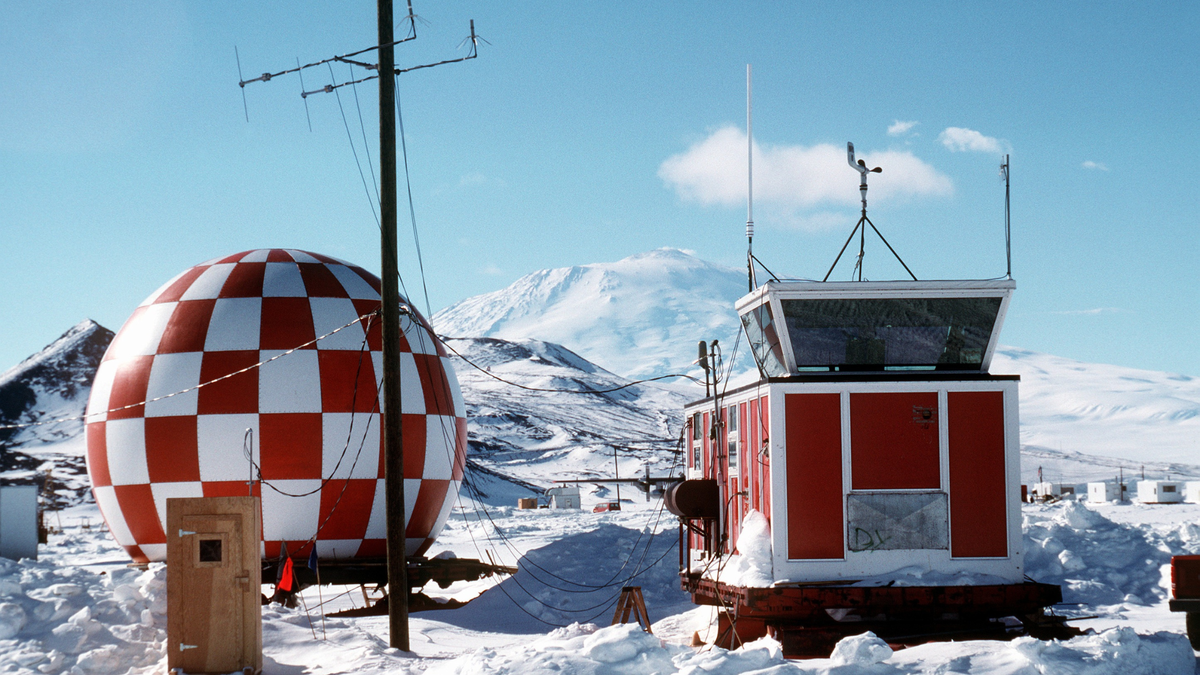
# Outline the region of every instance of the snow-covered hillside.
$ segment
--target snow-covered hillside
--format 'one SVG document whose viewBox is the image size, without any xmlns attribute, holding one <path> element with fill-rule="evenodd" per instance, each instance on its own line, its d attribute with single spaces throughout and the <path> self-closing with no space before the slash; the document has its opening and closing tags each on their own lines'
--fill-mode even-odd
<svg viewBox="0 0 1200 675">
<path fill-rule="evenodd" d="M 554 480 L 613 475 L 615 453 L 623 477 L 642 472 L 648 463 L 655 476 L 670 469 L 681 427 L 684 396 L 651 384 L 630 385 L 630 381 L 602 369 L 560 345 L 530 339 L 511 341 L 489 338 L 447 339 L 447 346 L 460 356 L 453 360 L 468 410 L 471 460 L 481 466 L 548 488 Z"/>
<path fill-rule="evenodd" d="M 1016 373 L 1021 375 L 1021 441 L 1027 452 L 1038 452 L 1041 457 L 1056 451 L 1114 458 L 1118 462 L 1104 464 L 1101 475 L 1111 477 L 1118 466 L 1124 466 L 1127 474 L 1144 463 L 1157 479 L 1167 472 L 1200 476 L 1200 378 L 1103 364 L 1088 363 L 1011 347 L 1000 347 L 990 369 L 995 373 Z M 1069 482 L 1093 478 L 1082 469 L 1070 469 L 1063 479 Z"/>
<path fill-rule="evenodd" d="M 697 341 L 718 339 L 730 350 L 740 329 L 732 303 L 747 292 L 746 272 L 703 261 L 680 249 L 663 248 L 609 263 L 599 263 L 533 272 L 501 290 L 469 298 L 436 313 L 431 322 L 439 334 L 458 337 L 534 338 L 559 343 L 612 372 L 633 378 L 692 372 Z M 736 368 L 742 371 L 753 366 L 745 355 Z"/>
</svg>

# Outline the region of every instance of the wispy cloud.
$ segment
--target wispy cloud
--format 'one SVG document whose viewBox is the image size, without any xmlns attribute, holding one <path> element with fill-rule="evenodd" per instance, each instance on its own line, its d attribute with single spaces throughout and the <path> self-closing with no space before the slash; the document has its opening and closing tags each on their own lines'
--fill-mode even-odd
<svg viewBox="0 0 1200 675">
<path fill-rule="evenodd" d="M 916 121 L 906 121 L 896 120 L 888 127 L 887 132 L 889 136 L 901 136 L 906 134 L 920 123 Z"/>
<path fill-rule="evenodd" d="M 1081 166 L 1086 169 L 1104 171 L 1106 172 L 1110 170 L 1105 164 L 1098 162 L 1090 160 L 1082 162 Z"/>
<path fill-rule="evenodd" d="M 780 213 L 780 224 L 808 229 L 833 222 L 829 214 L 805 212 L 824 206 L 858 204 L 858 175 L 846 165 L 846 149 L 831 144 L 772 146 L 754 143 L 754 197 L 756 205 L 765 204 Z M 731 206 L 745 204 L 747 191 L 746 168 L 746 134 L 733 125 L 716 130 L 684 152 L 669 157 L 659 167 L 658 176 L 683 199 L 706 205 Z M 889 150 L 857 154 L 871 166 L 883 166 L 884 173 L 870 176 L 871 196 L 877 199 L 917 196 L 942 196 L 954 192 L 949 178 L 908 151 Z"/>
<path fill-rule="evenodd" d="M 945 147 L 955 152 L 980 152 L 1000 154 L 1006 151 L 1009 145 L 1006 141 L 985 135 L 978 131 L 966 128 L 954 127 L 948 127 L 939 135 L 939 139 Z"/>
<path fill-rule="evenodd" d="M 473 187 L 489 185 L 500 187 L 505 187 L 507 183 L 502 179 L 489 177 L 482 173 L 478 172 L 471 172 L 461 176 L 458 183 L 459 187 Z"/>
<path fill-rule="evenodd" d="M 479 269 L 479 273 L 490 276 L 499 276 L 504 274 L 504 270 L 493 264 L 488 264 Z"/>
<path fill-rule="evenodd" d="M 1049 311 L 1048 314 L 1062 315 L 1085 316 L 1093 316 L 1107 314 L 1127 313 L 1129 310 L 1117 307 L 1101 307 L 1095 308 L 1076 310 L 1069 310 Z"/>
</svg>

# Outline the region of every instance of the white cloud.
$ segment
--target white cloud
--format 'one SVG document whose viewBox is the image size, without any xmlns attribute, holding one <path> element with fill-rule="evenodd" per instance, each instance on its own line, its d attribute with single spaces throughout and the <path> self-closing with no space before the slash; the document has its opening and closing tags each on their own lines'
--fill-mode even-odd
<svg viewBox="0 0 1200 675">
<path fill-rule="evenodd" d="M 1075 315 L 1092 316 L 1105 314 L 1122 313 L 1126 313 L 1130 311 L 1123 308 L 1113 307 L 1100 307 L 1095 308 L 1076 310 L 1070 310 L 1050 311 L 1049 314 L 1064 315 Z"/>
<path fill-rule="evenodd" d="M 472 172 L 460 176 L 458 187 L 492 186 L 497 187 L 505 187 L 507 183 L 502 179 L 489 177 L 479 172 Z"/>
<path fill-rule="evenodd" d="M 948 127 L 938 136 L 943 145 L 952 151 L 958 152 L 973 151 L 1000 154 L 1006 151 L 1009 143 L 999 139 L 987 136 L 977 131 L 968 128 Z"/>
<path fill-rule="evenodd" d="M 493 264 L 487 264 L 479 270 L 482 274 L 490 276 L 498 276 L 504 274 L 503 269 Z"/>
<path fill-rule="evenodd" d="M 1105 164 L 1089 160 L 1083 162 L 1081 166 L 1086 169 L 1092 170 L 1109 171 L 1109 168 Z"/>
<path fill-rule="evenodd" d="M 845 148 L 829 144 L 809 146 L 791 145 L 771 146 L 754 143 L 754 197 L 756 205 L 764 204 L 786 212 L 828 205 L 855 205 L 859 203 L 858 174 L 847 165 Z M 735 126 L 726 126 L 717 130 L 684 152 L 667 158 L 660 166 L 658 175 L 684 199 L 707 205 L 733 206 L 745 203 L 747 190 L 746 167 L 746 134 Z M 870 194 L 873 199 L 949 194 L 954 190 L 949 178 L 907 151 L 890 151 L 857 154 L 871 166 L 883 166 L 884 172 L 870 176 Z M 798 222 L 827 222 L 829 217 L 818 214 L 798 215 L 787 216 Z"/>
<path fill-rule="evenodd" d="M 916 121 L 906 121 L 896 120 L 888 127 L 887 132 L 889 136 L 901 136 L 906 134 L 920 123 Z"/>
</svg>

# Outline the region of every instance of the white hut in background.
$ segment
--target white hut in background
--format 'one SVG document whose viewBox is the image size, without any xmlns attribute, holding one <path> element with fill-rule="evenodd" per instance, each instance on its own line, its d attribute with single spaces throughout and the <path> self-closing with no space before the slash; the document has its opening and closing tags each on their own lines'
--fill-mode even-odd
<svg viewBox="0 0 1200 675">
<path fill-rule="evenodd" d="M 1126 488 L 1125 484 L 1112 481 L 1104 481 L 1088 483 L 1087 501 L 1092 503 L 1118 501 L 1125 501 L 1126 497 Z"/>
<path fill-rule="evenodd" d="M 1139 502 L 1148 504 L 1165 503 L 1178 503 L 1183 501 L 1183 483 L 1179 481 L 1151 480 L 1143 480 L 1138 482 L 1137 498 Z"/>
<path fill-rule="evenodd" d="M 548 489 L 546 493 L 549 508 L 554 509 L 577 509 L 581 508 L 580 495 L 580 490 L 578 486 L 563 486 Z"/>
</svg>

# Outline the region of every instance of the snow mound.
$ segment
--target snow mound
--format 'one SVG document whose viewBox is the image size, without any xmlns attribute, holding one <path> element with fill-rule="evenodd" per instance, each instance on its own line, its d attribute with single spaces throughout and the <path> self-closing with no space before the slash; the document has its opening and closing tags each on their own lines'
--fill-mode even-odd
<svg viewBox="0 0 1200 675">
<path fill-rule="evenodd" d="M 869 666 L 884 661 L 893 655 L 893 650 L 889 645 L 872 632 L 868 631 L 862 634 L 845 638 L 839 641 L 835 646 L 830 658 L 833 663 L 839 665 L 852 665 Z"/>
<path fill-rule="evenodd" d="M 706 573 L 706 575 L 730 585 L 760 588 L 770 587 L 774 581 L 770 526 L 765 516 L 757 510 L 750 510 L 743 520 L 736 546 L 737 553 L 726 557 L 721 566 Z"/>
<path fill-rule="evenodd" d="M 158 666 L 165 653 L 166 604 L 165 567 L 157 564 L 147 571 L 124 568 L 115 568 L 99 574 L 87 568 L 27 560 L 16 562 L 0 559 L 0 668 L 0 672 L 43 673 L 71 672 L 80 674 L 138 672 Z"/>
<path fill-rule="evenodd" d="M 1062 585 L 1065 604 L 1076 603 L 1087 606 L 1093 611 L 1119 613 L 1133 605 L 1153 605 L 1165 600 L 1168 590 L 1163 581 L 1163 567 L 1169 564 L 1172 555 L 1200 553 L 1200 527 L 1187 523 L 1160 529 L 1115 522 L 1078 501 L 1026 509 L 1023 524 L 1026 574 L 1038 581 Z M 1142 510 L 1143 507 L 1129 505 L 1121 508 Z"/>
</svg>

